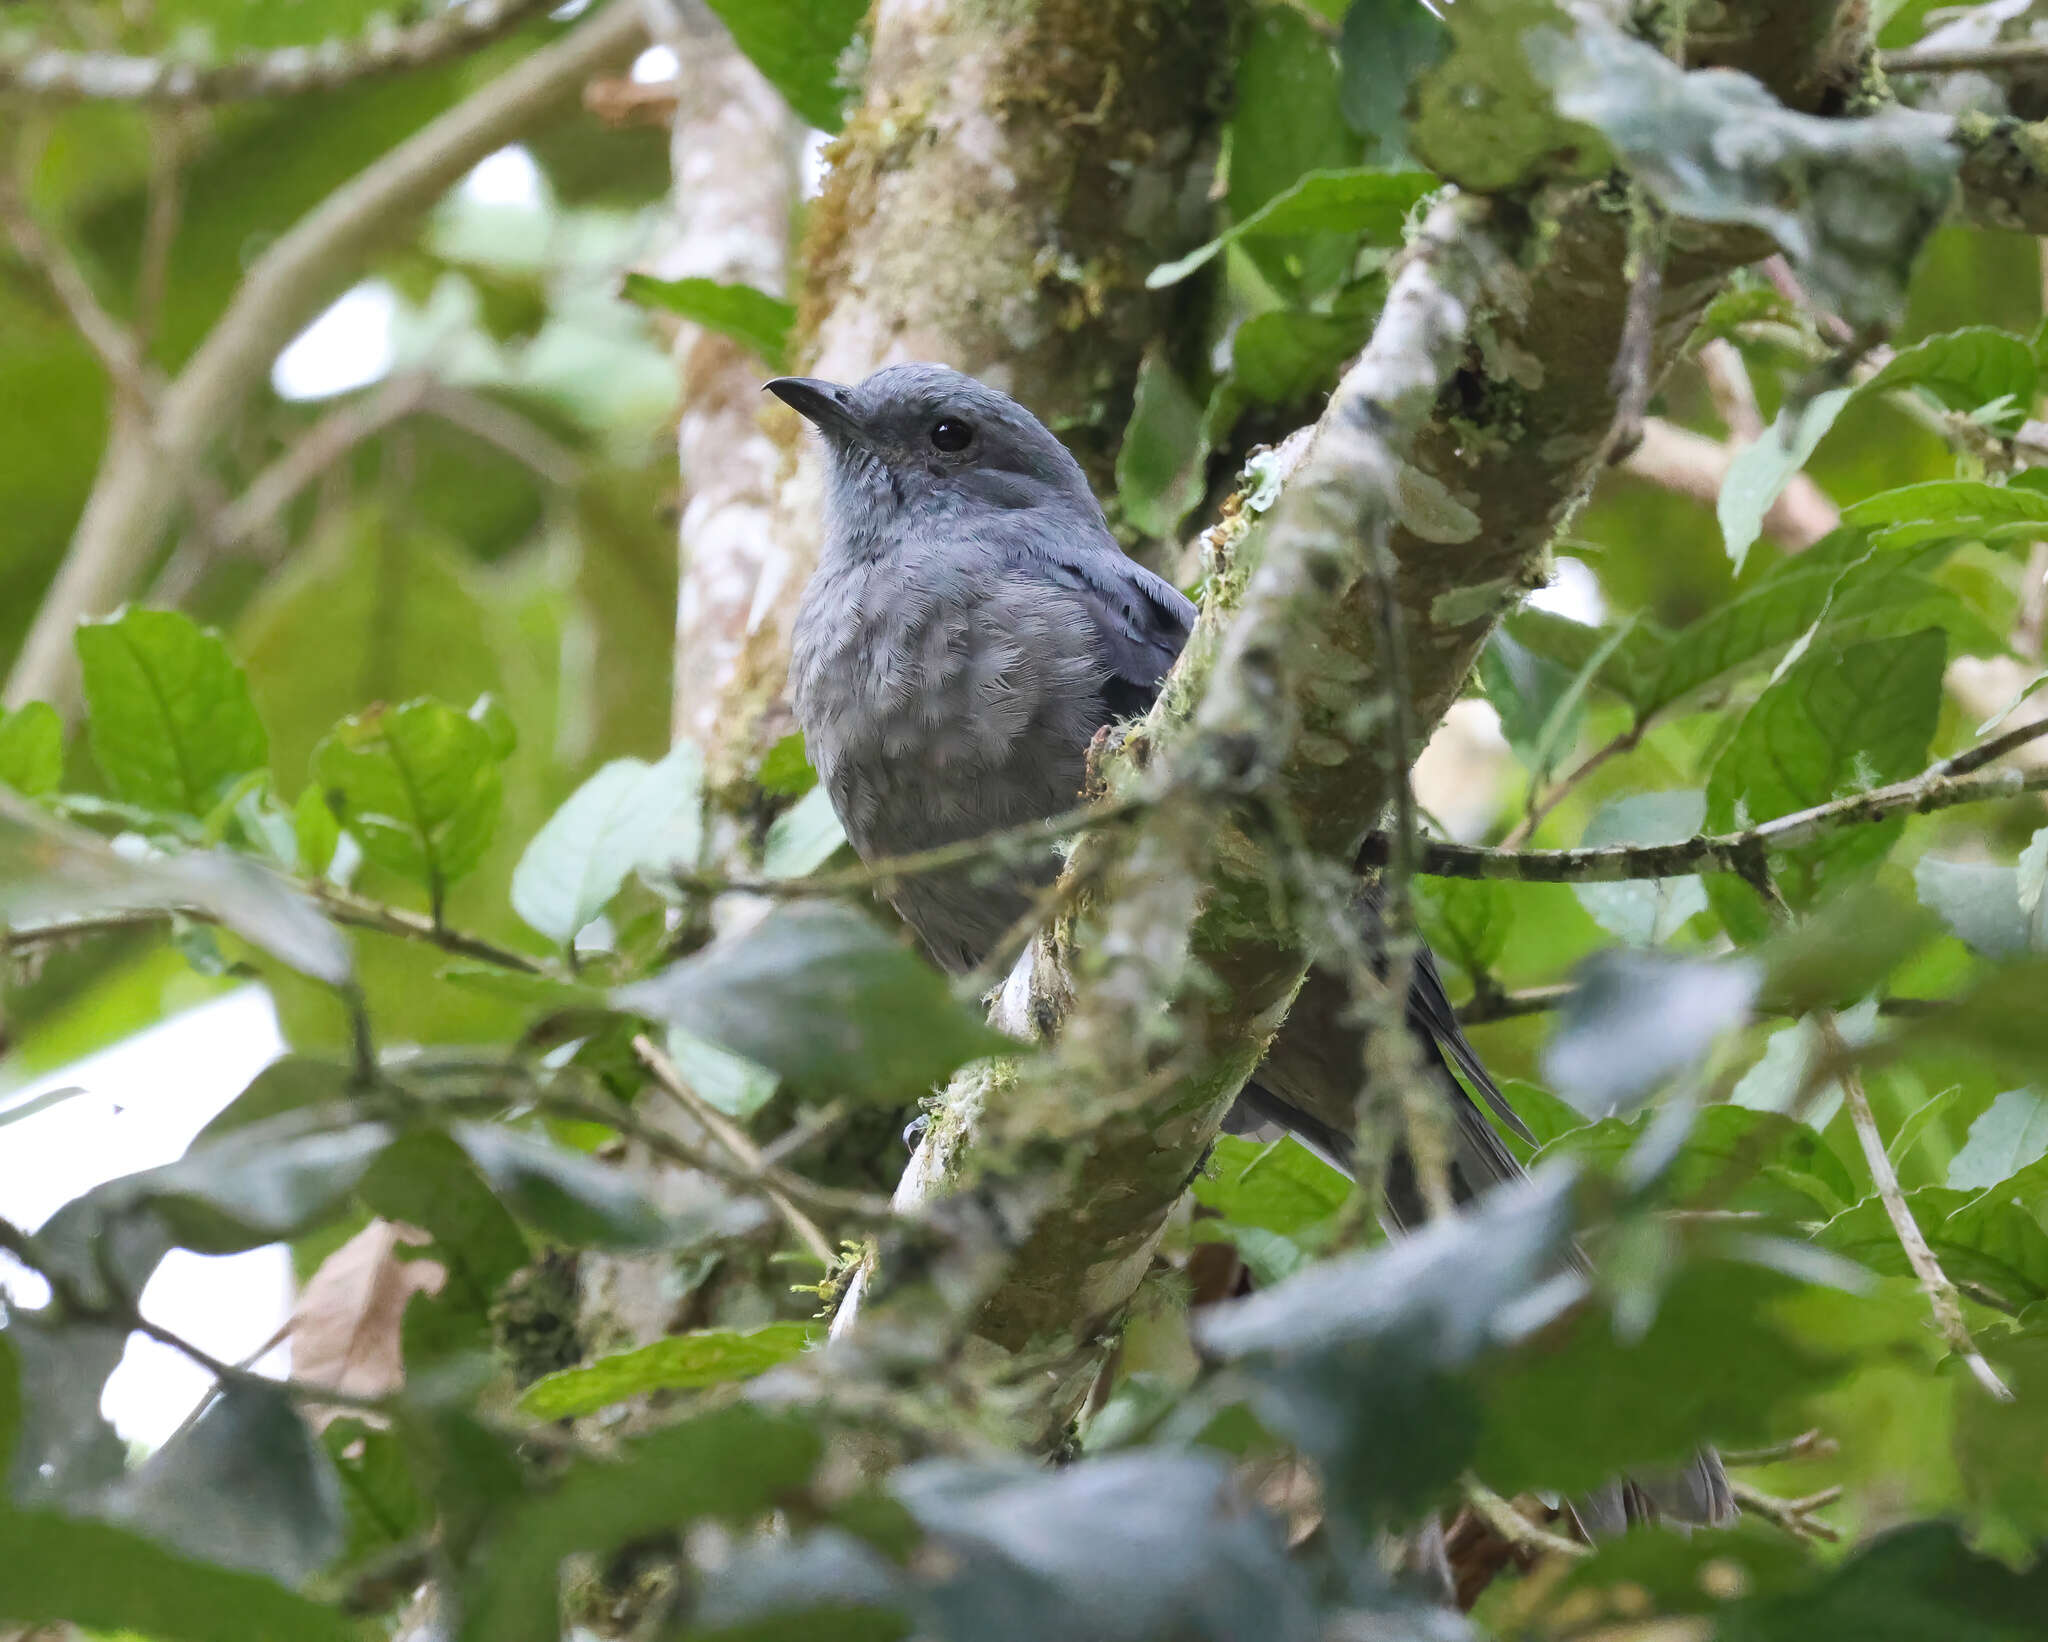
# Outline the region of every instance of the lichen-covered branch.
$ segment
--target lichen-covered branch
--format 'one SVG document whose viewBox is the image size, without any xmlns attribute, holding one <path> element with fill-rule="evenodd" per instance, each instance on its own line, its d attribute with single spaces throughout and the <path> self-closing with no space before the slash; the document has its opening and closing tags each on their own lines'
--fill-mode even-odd
<svg viewBox="0 0 2048 1642">
<path fill-rule="evenodd" d="M 427 66 L 485 45 L 551 7 L 555 0 L 461 0 L 426 20 L 403 28 L 382 20 L 361 37 L 245 54 L 218 63 L 51 48 L 0 55 L 0 91 L 53 100 L 193 104 L 291 96 L 312 92 L 329 92 L 373 77 Z"/>
<path fill-rule="evenodd" d="M 1951 140 L 1963 151 L 1959 177 L 1959 202 L 1962 215 L 1977 226 L 2017 231 L 2037 235 L 2048 234 L 2048 122 L 2026 123 L 2015 118 L 1973 113 L 1958 117 Z"/>
<path fill-rule="evenodd" d="M 1794 849 L 1850 827 L 2048 789 L 2048 770 L 2011 768 L 1959 774 L 1937 768 L 1905 781 L 1847 796 L 1734 833 L 1698 836 L 1671 844 L 1602 846 L 1555 850 L 1513 850 L 1432 840 L 1422 846 L 1416 870 L 1435 876 L 1531 882 L 1588 883 L 1676 877 L 1705 872 L 1740 873 L 1764 851 Z M 1384 865 L 1387 855 L 1386 839 L 1374 837 L 1359 852 L 1360 867 Z M 2048 722 L 2024 726 L 2034 737 L 2048 732 Z"/>
</svg>

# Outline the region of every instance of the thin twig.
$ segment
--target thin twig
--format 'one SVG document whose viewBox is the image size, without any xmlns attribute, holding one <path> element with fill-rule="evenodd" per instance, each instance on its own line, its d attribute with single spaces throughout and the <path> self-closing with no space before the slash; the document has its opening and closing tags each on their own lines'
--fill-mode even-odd
<svg viewBox="0 0 2048 1642">
<path fill-rule="evenodd" d="M 533 1109 L 605 1126 L 674 1163 L 706 1173 L 741 1190 L 758 1192 L 773 1189 L 813 1214 L 832 1219 L 845 1219 L 870 1226 L 888 1223 L 892 1217 L 889 1200 L 875 1195 L 823 1186 L 780 1168 L 766 1166 L 758 1170 L 695 1146 L 666 1131 L 643 1122 L 617 1101 L 584 1100 L 574 1096 L 548 1092 L 533 1097 Z"/>
<path fill-rule="evenodd" d="M 1838 1080 L 1865 1160 L 1894 1230 L 1946 1340 L 1985 1390 L 2000 1401 L 2012 1402 L 2013 1394 L 1976 1347 L 1962 1312 L 1960 1296 L 1938 1260 L 1908 1205 L 1859 1074 L 1849 1066 L 1849 1052 L 1830 1011 L 1816 1011 L 1814 1018 L 1831 1056 L 1842 1063 Z"/>
<path fill-rule="evenodd" d="M 837 1263 L 837 1251 L 816 1225 L 786 1194 L 766 1182 L 768 1164 L 750 1138 L 691 1088 L 671 1059 L 644 1034 L 636 1034 L 631 1042 L 635 1055 L 652 1075 L 657 1085 L 679 1104 L 737 1163 L 763 1182 L 762 1191 L 800 1241 L 829 1273 Z"/>
<path fill-rule="evenodd" d="M 102 1324 L 141 1334 L 184 1355 L 220 1383 L 253 1385 L 284 1394 L 297 1402 L 328 1405 L 369 1412 L 388 1411 L 389 1398 L 359 1396 L 293 1379 L 272 1379 L 216 1357 L 187 1338 L 145 1316 L 136 1298 L 124 1292 L 104 1271 L 102 1277 L 106 1299 L 92 1299 L 82 1294 L 69 1275 L 45 1253 L 38 1238 L 0 1217 L 0 1248 L 45 1280 L 61 1317 Z"/>
<path fill-rule="evenodd" d="M 1878 62 L 1886 74 L 1976 72 L 1995 74 L 2048 67 L 2048 40 L 2017 40 L 1970 47 L 1933 47 L 1922 45 L 1878 53 Z"/>
<path fill-rule="evenodd" d="M 21 258 L 42 277 L 73 325 L 100 360 L 130 416 L 140 416 L 161 391 L 161 381 L 149 366 L 133 333 L 106 310 L 83 271 L 60 241 L 45 230 L 23 197 L 11 173 L 0 166 L 0 221 Z"/>
<path fill-rule="evenodd" d="M 1591 775 L 1612 758 L 1632 750 L 1640 741 L 1650 726 L 1650 719 L 1646 717 L 1637 721 L 1596 750 L 1556 783 L 1538 800 L 1530 803 L 1523 818 L 1503 840 L 1502 849 L 1514 851 L 1531 836 L 1544 819 Z M 1426 873 L 1432 870 L 1425 864 L 1419 869 Z"/>
<path fill-rule="evenodd" d="M 1653 205 L 1639 185 L 1632 185 L 1634 211 L 1630 235 L 1630 283 L 1621 334 L 1608 383 L 1615 400 L 1615 411 L 1607 439 L 1608 461 L 1632 449 L 1640 442 L 1642 425 L 1651 395 L 1655 329 L 1662 292 L 1664 236 Z"/>
<path fill-rule="evenodd" d="M 1461 1491 L 1468 1505 L 1494 1533 L 1514 1546 L 1535 1552 L 1543 1552 L 1575 1560 L 1591 1556 L 1591 1548 L 1531 1522 L 1508 1500 L 1488 1488 L 1468 1472 L 1460 1481 Z"/>
<path fill-rule="evenodd" d="M 170 258 L 183 210 L 182 166 L 187 117 L 173 110 L 150 119 L 151 152 L 145 225 L 135 290 L 133 333 L 139 350 L 145 350 L 159 320 L 168 285 Z"/>
<path fill-rule="evenodd" d="M 334 91 L 370 78 L 427 66 L 489 43 L 554 4 L 556 0 L 464 0 L 408 28 L 375 27 L 359 40 L 338 40 L 247 54 L 209 65 L 112 53 L 38 49 L 0 57 L 0 90 L 50 99 L 199 104 Z"/>
<path fill-rule="evenodd" d="M 1542 851 L 1495 848 L 1432 840 L 1422 847 L 1419 869 L 1424 875 L 1532 882 L 1592 883 L 1686 876 L 1704 872 L 1748 873 L 1762 852 L 1796 848 L 1848 826 L 1876 823 L 1900 815 L 1930 813 L 1959 805 L 2003 799 L 2048 789 L 2048 770 L 2021 771 L 2010 767 L 1976 773 L 1974 764 L 1964 775 L 1946 774 L 1939 765 L 1909 780 L 1838 799 L 1730 834 L 1705 834 L 1667 845 L 1623 845 Z M 1366 839 L 1355 860 L 1360 869 L 1384 865 L 1388 855 L 1388 839 L 1378 834 Z M 2048 730 L 2048 721 L 2023 727 L 2035 736 Z M 2012 732 L 2012 745 L 2032 737 Z"/>
<path fill-rule="evenodd" d="M 1131 819 L 1157 805 L 1157 795 L 1136 795 L 1081 807 L 1053 816 L 906 855 L 890 857 L 836 872 L 786 879 L 677 873 L 673 881 L 680 890 L 701 895 L 748 894 L 787 898 L 843 895 L 865 891 L 885 892 L 902 881 L 981 862 L 1011 863 L 1069 837 Z"/>
<path fill-rule="evenodd" d="M 1734 344 L 1722 338 L 1713 338 L 1701 345 L 1696 358 L 1717 411 L 1734 445 L 1751 443 L 1762 436 L 1766 426 L 1745 361 Z"/>
<path fill-rule="evenodd" d="M 483 398 L 443 384 L 421 371 L 387 379 L 371 392 L 334 408 L 315 422 L 246 486 L 218 520 L 217 533 L 223 547 L 242 547 L 272 526 L 304 488 L 366 441 L 415 414 L 430 414 L 500 449 L 553 485 L 565 488 L 576 482 L 582 465 L 574 453 L 514 411 Z"/>
<path fill-rule="evenodd" d="M 1938 778 L 1951 778 L 1969 775 L 2020 747 L 2048 734 L 2048 717 L 2016 726 L 1987 741 L 1963 751 L 1930 767 L 1928 774 Z"/>
<path fill-rule="evenodd" d="M 1814 1428 L 1784 1442 L 1750 1449 L 1720 1449 L 1724 1464 L 1741 1467 L 1757 1466 L 1809 1458 L 1827 1457 L 1837 1452 L 1839 1445 L 1819 1428 Z"/>
<path fill-rule="evenodd" d="M 1839 1486 L 1830 1487 L 1799 1499 L 1780 1499 L 1737 1479 L 1730 1479 L 1729 1485 L 1733 1499 L 1745 1512 L 1753 1512 L 1798 1537 L 1834 1543 L 1842 1536 L 1837 1528 L 1813 1517 L 1812 1513 L 1838 1500 L 1844 1490 Z"/>
<path fill-rule="evenodd" d="M 328 884 L 306 885 L 308 893 L 334 922 L 427 943 L 449 953 L 527 974 L 546 975 L 552 972 L 542 961 L 446 926 L 438 926 L 422 915 L 374 901 Z M 12 927 L 0 927 L 0 955 L 33 950 L 70 941 L 155 925 L 178 917 L 209 924 L 218 921 L 208 909 L 185 906 L 160 906 L 122 909 Z"/>
</svg>

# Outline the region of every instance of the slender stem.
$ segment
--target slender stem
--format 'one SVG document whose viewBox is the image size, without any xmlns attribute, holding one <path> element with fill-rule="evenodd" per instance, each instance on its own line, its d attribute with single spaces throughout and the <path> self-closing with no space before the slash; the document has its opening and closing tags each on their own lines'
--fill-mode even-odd
<svg viewBox="0 0 2048 1642">
<path fill-rule="evenodd" d="M 1157 796 L 1147 795 L 1082 806 L 1055 816 L 909 854 L 883 859 L 841 871 L 788 879 L 680 874 L 673 880 L 680 889 L 699 894 L 741 893 L 788 898 L 840 895 L 865 891 L 885 892 L 904 880 L 947 871 L 984 860 L 1011 862 L 1068 837 L 1125 821 L 1155 807 Z"/>
<path fill-rule="evenodd" d="M 1840 1541 L 1840 1531 L 1830 1524 L 1815 1519 L 1811 1513 L 1837 1501 L 1844 1491 L 1837 1485 L 1800 1499 L 1786 1500 L 1768 1494 L 1740 1480 L 1730 1479 L 1731 1495 L 1744 1510 L 1761 1516 L 1797 1537 L 1823 1540 L 1830 1543 Z"/>
<path fill-rule="evenodd" d="M 546 963 L 464 932 L 437 925 L 422 915 L 376 902 L 330 885 L 307 885 L 308 893 L 334 922 L 428 943 L 444 951 L 522 973 L 545 975 L 551 973 Z M 148 927 L 180 916 L 197 922 L 216 923 L 214 915 L 203 908 L 165 906 L 121 909 L 62 920 L 0 928 L 0 955 L 32 950 L 72 940 Z"/>
<path fill-rule="evenodd" d="M 1550 789 L 1539 801 L 1531 803 L 1523 819 L 1504 839 L 1502 849 L 1517 850 L 1555 808 L 1592 774 L 1613 757 L 1632 750 L 1639 743 L 1649 727 L 1649 719 L 1636 722 L 1591 754 Z M 1433 870 L 1425 865 L 1420 869 L 1427 873 Z"/>
<path fill-rule="evenodd" d="M 1748 874 L 1764 852 L 1797 848 L 1846 827 L 2048 790 L 2048 769 L 2022 772 L 2008 767 L 1978 774 L 1977 748 L 1959 758 L 1972 760 L 1963 775 L 1947 774 L 1940 765 L 1909 780 L 1842 798 L 1731 834 L 1705 834 L 1667 845 L 1623 845 L 1544 851 L 1475 846 L 1431 839 L 1422 849 L 1419 869 L 1424 875 L 1534 882 L 1592 883 L 1686 876 L 1709 871 Z M 1366 840 L 1354 863 L 1361 869 L 1386 863 L 1389 841 L 1377 835 Z M 2046 720 L 2041 724 L 1999 739 L 2016 743 L 2048 731 Z"/>
<path fill-rule="evenodd" d="M 1878 61 L 1886 74 L 1975 72 L 1996 73 L 2048 67 L 2048 41 L 2017 40 L 1972 47 L 1941 47 L 1917 46 L 1878 53 Z"/>
<path fill-rule="evenodd" d="M 1817 1427 L 1787 1441 L 1758 1448 L 1720 1451 L 1724 1463 L 1731 1466 L 1756 1466 L 1812 1457 L 1826 1457 L 1838 1451 L 1838 1444 Z"/>
<path fill-rule="evenodd" d="M 760 1150 L 743 1131 L 691 1088 L 671 1059 L 644 1034 L 636 1034 L 631 1043 L 635 1054 L 660 1086 L 751 1176 L 763 1182 L 762 1191 L 798 1238 L 829 1273 L 837 1262 L 837 1251 L 816 1225 L 786 1194 L 765 1182 L 770 1169 Z"/>
<path fill-rule="evenodd" d="M 1999 1401 L 2012 1402 L 2013 1394 L 1977 1348 L 1963 1315 L 1960 1296 L 1930 1246 L 1904 1195 L 1859 1074 L 1849 1067 L 1847 1050 L 1831 1013 L 1817 1010 L 1814 1017 L 1832 1056 L 1843 1063 L 1839 1081 L 1862 1152 L 1895 1232 L 1945 1338 L 1983 1388 Z"/>
<path fill-rule="evenodd" d="M 1506 1499 L 1488 1488 L 1469 1472 L 1461 1481 L 1461 1490 L 1468 1505 L 1494 1533 L 1518 1548 L 1543 1552 L 1573 1560 L 1583 1559 L 1593 1554 L 1590 1547 L 1532 1523 Z"/>
</svg>

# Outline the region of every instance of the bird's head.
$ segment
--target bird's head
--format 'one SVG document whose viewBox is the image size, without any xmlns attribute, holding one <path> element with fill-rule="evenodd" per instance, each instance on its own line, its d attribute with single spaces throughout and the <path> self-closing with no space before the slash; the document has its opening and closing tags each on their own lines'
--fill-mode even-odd
<svg viewBox="0 0 2048 1642">
<path fill-rule="evenodd" d="M 850 545 L 890 538 L 902 524 L 991 510 L 1080 509 L 1093 521 L 1101 514 L 1077 462 L 1043 423 L 1009 396 L 949 367 L 920 363 L 888 366 L 850 387 L 817 378 L 779 378 L 765 386 L 811 422 L 824 438 L 830 459 L 829 522 L 833 536 Z"/>
</svg>

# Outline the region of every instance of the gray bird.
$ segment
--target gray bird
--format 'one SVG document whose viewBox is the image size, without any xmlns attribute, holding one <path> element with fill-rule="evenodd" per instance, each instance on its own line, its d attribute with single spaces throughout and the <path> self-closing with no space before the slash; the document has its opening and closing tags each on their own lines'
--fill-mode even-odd
<svg viewBox="0 0 2048 1642">
<path fill-rule="evenodd" d="M 858 855 L 868 860 L 909 853 L 1047 818 L 1074 806 L 1084 785 L 1086 750 L 1099 727 L 1146 712 L 1190 634 L 1195 606 L 1170 583 L 1126 557 L 1114 539 L 1079 464 L 1043 424 L 1007 395 L 943 365 L 907 364 L 880 369 L 853 388 L 814 378 L 778 378 L 766 387 L 817 427 L 828 450 L 825 542 L 795 622 L 790 689 L 808 753 Z M 1362 1052 L 1340 977 L 1312 975 L 1256 1080 L 1241 1094 L 1231 1127 L 1278 1124 L 1350 1172 L 1354 1115 L 1348 1103 Z M 1461 1200 L 1522 1172 L 1472 1095 L 1525 1139 L 1525 1128 L 1461 1032 L 1433 960 L 1424 950 L 1413 966 L 1406 1018 L 1457 1117 L 1451 1189 Z M 1061 864 L 1049 848 L 1041 863 L 990 873 L 986 863 L 904 880 L 891 901 L 943 969 L 969 972 L 1027 911 Z M 1719 1460 L 1705 1453 L 1681 1474 L 1649 1485 L 1624 1484 L 1578 1506 L 1586 1526 L 1602 1533 L 1646 1515 L 1717 1524 L 1735 1513 Z M 1390 1219 L 1411 1226 L 1423 1213 L 1411 1171 L 1397 1157 L 1387 1188 Z M 1376 951 L 1379 917 L 1371 891 L 1360 890 L 1356 912 Z"/>
</svg>

